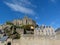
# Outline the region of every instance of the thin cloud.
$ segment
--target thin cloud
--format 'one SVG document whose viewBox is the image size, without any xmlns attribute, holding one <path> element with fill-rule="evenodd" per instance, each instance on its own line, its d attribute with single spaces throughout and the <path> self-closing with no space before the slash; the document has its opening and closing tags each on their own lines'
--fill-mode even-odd
<svg viewBox="0 0 60 45">
<path fill-rule="evenodd" d="M 17 0 L 19 1 L 15 0 L 16 1 L 13 0 L 12 3 L 10 2 L 11 3 L 7 2 L 3 2 L 13 10 L 19 12 L 26 14 L 30 14 L 35 15 L 35 11 L 29 7 L 26 6 L 33 6 L 32 3 L 26 0 L 27 1 L 23 0 Z"/>
<path fill-rule="evenodd" d="M 37 15 L 35 18 L 36 19 L 38 19 Z"/>
<path fill-rule="evenodd" d="M 32 7 L 36 8 L 36 6 L 32 4 L 29 0 L 12 0 L 12 2 L 19 5 L 23 6 L 27 7 L 25 6 Z"/>
<path fill-rule="evenodd" d="M 60 28 L 60 24 L 55 21 L 53 23 L 52 21 L 50 25 L 54 27 L 56 30 L 59 26 Z"/>
<path fill-rule="evenodd" d="M 56 3 L 56 0 L 50 0 L 51 2 Z"/>
</svg>

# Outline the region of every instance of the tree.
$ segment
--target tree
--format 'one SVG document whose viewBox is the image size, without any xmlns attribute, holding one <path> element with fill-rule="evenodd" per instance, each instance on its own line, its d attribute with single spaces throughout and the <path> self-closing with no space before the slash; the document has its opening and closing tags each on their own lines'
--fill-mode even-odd
<svg viewBox="0 0 60 45">
<path fill-rule="evenodd" d="M 14 24 L 10 22 L 6 22 L 7 25 L 14 25 Z"/>
</svg>

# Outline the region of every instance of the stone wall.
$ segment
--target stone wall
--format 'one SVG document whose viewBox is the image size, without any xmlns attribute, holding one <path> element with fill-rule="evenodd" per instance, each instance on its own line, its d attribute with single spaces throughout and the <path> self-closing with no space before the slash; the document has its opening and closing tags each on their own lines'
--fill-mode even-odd
<svg viewBox="0 0 60 45">
<path fill-rule="evenodd" d="M 59 42 L 60 40 L 48 39 L 44 39 L 36 37 L 35 38 L 31 38 L 27 37 L 29 38 L 23 38 L 22 36 L 21 40 L 20 44 L 21 42 L 21 45 L 59 45 L 60 43 Z"/>
<path fill-rule="evenodd" d="M 6 45 L 4 44 L 8 45 L 6 44 L 11 41 L 11 45 L 60 45 L 60 40 L 52 39 L 48 39 L 37 37 L 26 37 L 22 36 L 21 38 L 17 40 L 13 40 L 9 39 L 5 42 L 3 43 L 0 42 L 0 45 Z"/>
</svg>

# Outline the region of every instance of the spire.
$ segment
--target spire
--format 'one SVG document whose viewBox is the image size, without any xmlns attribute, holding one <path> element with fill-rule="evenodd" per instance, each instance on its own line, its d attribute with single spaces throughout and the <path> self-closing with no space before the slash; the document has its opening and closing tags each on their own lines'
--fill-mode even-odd
<svg viewBox="0 0 60 45">
<path fill-rule="evenodd" d="M 25 14 L 24 18 L 28 18 L 27 14 L 26 16 Z"/>
</svg>

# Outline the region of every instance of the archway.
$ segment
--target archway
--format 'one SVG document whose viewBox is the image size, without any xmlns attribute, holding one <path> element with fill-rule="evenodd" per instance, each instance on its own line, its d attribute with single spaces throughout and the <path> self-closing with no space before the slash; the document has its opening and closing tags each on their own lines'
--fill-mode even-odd
<svg viewBox="0 0 60 45">
<path fill-rule="evenodd" d="M 7 45 L 11 45 L 11 42 L 8 42 Z"/>
</svg>

